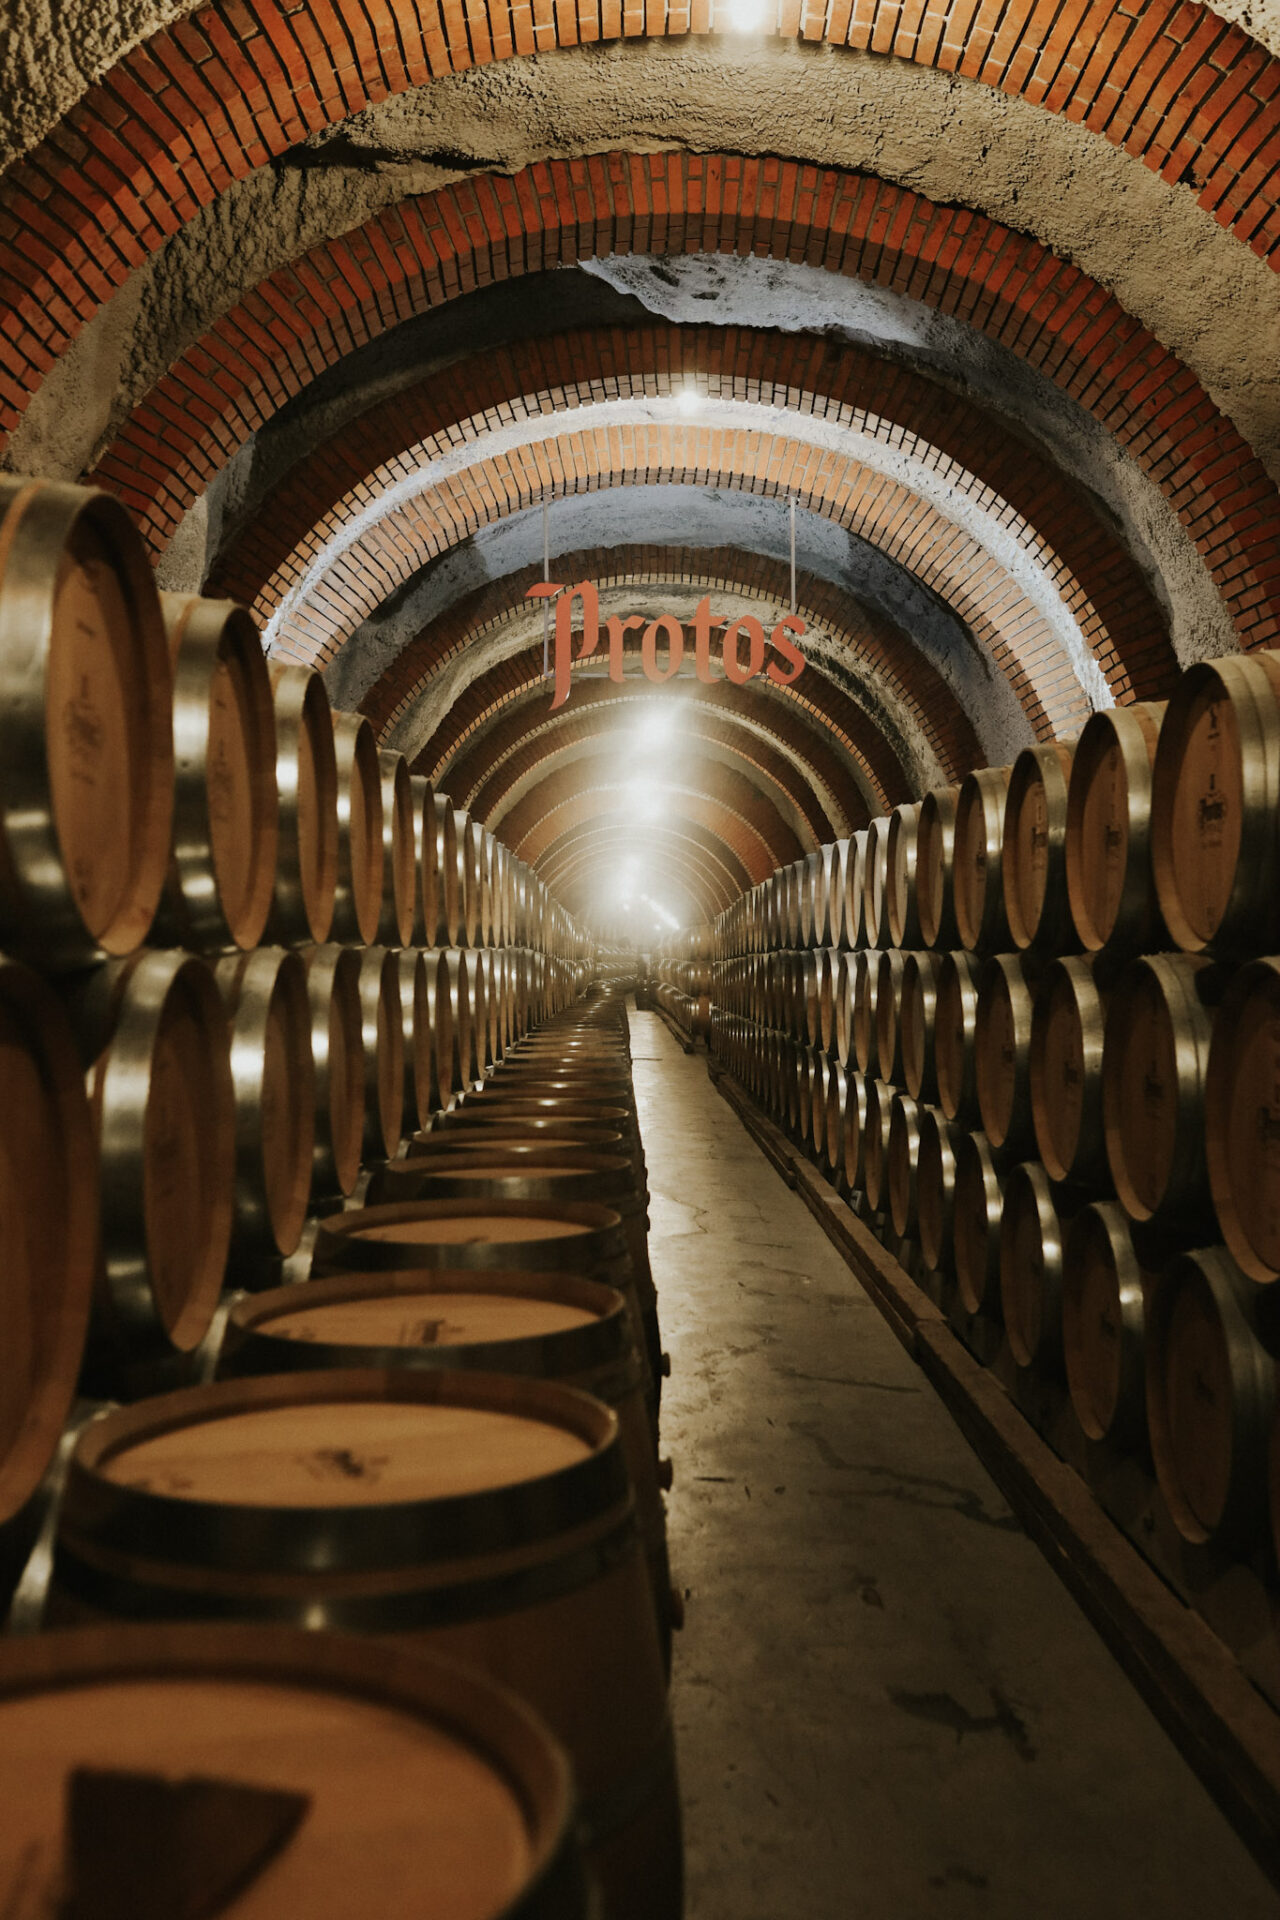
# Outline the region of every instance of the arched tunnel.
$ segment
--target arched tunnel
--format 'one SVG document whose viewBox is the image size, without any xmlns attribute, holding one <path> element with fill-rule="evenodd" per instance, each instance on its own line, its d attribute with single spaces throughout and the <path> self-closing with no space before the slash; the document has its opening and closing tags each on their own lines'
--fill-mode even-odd
<svg viewBox="0 0 1280 1920">
<path fill-rule="evenodd" d="M 1280 822 L 1280 12 L 1274 0 L 829 0 L 201 0 L 9 0 L 0 65 L 0 488 L 19 477 L 104 492 L 125 508 L 160 592 L 247 608 L 270 675 L 302 668 L 487 849 L 495 951 L 545 939 L 553 976 L 483 963 L 490 1006 L 524 993 L 533 1039 L 495 1013 L 475 1066 L 498 1078 L 539 1034 L 610 1033 L 633 1078 L 667 1348 L 671 1564 L 685 1619 L 671 1664 L 689 1920 L 994 1915 L 1275 1913 L 1280 1874 L 1280 1339 L 1279 1238 L 1262 1218 L 1280 1187 L 1267 1078 L 1280 1045 Z M 993 1074 L 1046 1074 L 1051 993 L 1090 997 L 1098 1038 L 1062 1069 L 1098 1128 L 1092 1171 L 1055 1175 L 1028 1106 L 1022 1147 L 884 1041 L 858 1054 L 854 993 L 902 1001 L 901 951 L 917 994 L 996 995 L 1004 959 L 1010 1033 L 976 1026 Z M 892 937 L 876 889 L 915 888 L 921 802 L 950 824 L 980 770 L 1017 767 L 1042 783 L 1026 847 L 1064 933 Z M 1021 1178 L 1039 1195 L 1035 1250 L 1001 1227 L 996 1292 L 1065 1259 L 1056 1334 L 1028 1359 L 993 1296 L 958 1302 L 952 1256 L 922 1257 L 913 1179 L 933 1157 L 977 1137 L 998 1225 Z M 1151 719 L 1152 854 L 1139 847 L 1146 930 L 1086 939 L 1061 838 L 1090 829 L 1081 740 L 1122 740 L 1125 710 Z M 12 731 L 0 842 L 0 945 L 52 985 L 80 1039 L 91 989 L 18 908 L 27 751 Z M 0 1836 L 0 1909 L 27 1914 L 292 1913 L 293 1885 L 262 1878 L 206 1907 L 103 1891 L 35 1895 Z M 1095 1435 L 1080 1412 L 1071 1312 L 1123 1340 L 1141 1411 Z M 868 1102 L 900 1095 L 911 1202 L 895 1232 L 862 1183 Z M 1127 1125 L 1159 1141 L 1167 1091 L 1189 1140 L 1168 1200 L 1130 1202 L 1118 1142 Z M 58 1633 L 21 1629 L 31 1543 L 54 1555 L 60 1491 L 15 1500 L 13 1646 L 27 1658 Z M 1250 1522 L 1182 1526 L 1168 1480 L 1215 1451 Z M 0 711 L 23 712 L 26 635 L 0 496 Z M 1123 1313 L 1080 1295 L 1086 1211 L 1131 1262 Z M 331 1856 L 333 1913 L 416 1910 L 349 1877 L 360 1821 Z M 1227 891 L 1194 938 L 1168 907 L 1194 860 Z M 493 1903 L 459 1864 L 435 1914 L 578 1912 Z M 1199 1427 L 1162 1371 L 1174 1339 L 1188 1340 Z M 1147 1034 L 1153 979 L 1182 1024 L 1166 1058 Z M 635 1862 L 627 1920 L 675 1920 Z M 414 948 L 450 950 L 418 877 Z M 1017 877 L 1013 814 L 979 860 Z M 150 935 L 225 970 L 237 947 Z M 133 1398 L 79 1376 L 74 1407 Z M 19 1144 L 0 1190 L 24 1212 Z"/>
</svg>

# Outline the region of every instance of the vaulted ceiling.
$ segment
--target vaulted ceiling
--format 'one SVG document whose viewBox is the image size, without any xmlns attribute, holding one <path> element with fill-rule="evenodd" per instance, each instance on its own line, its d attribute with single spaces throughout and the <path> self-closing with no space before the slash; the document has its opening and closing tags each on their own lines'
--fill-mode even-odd
<svg viewBox="0 0 1280 1920">
<path fill-rule="evenodd" d="M 0 131 L 0 420 L 7 466 L 92 480 L 124 497 L 143 525 L 164 582 L 238 597 L 254 608 L 273 654 L 323 667 L 331 691 L 534 864 L 569 907 L 607 924 L 627 895 L 683 920 L 716 911 L 775 865 L 970 767 L 1079 726 L 1099 704 L 1163 697 L 1186 661 L 1280 640 L 1280 59 L 1272 7 L 892 0 L 693 5 L 415 0 L 220 0 L 206 6 L 72 3 L 7 46 Z M 565 705 L 552 709 L 535 584 L 544 576 L 599 584 L 602 614 L 750 615 L 769 628 L 792 604 L 791 541 L 807 666 L 792 685 L 681 674 L 653 687 L 631 642 L 620 682 L 586 662 Z"/>
</svg>

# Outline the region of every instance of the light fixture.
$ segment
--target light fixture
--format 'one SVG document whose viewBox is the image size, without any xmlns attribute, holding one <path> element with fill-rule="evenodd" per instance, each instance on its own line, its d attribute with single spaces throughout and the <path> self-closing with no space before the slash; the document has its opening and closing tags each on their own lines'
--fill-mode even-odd
<svg viewBox="0 0 1280 1920">
<path fill-rule="evenodd" d="M 702 407 L 703 396 L 694 381 L 688 379 L 676 394 L 676 403 L 679 411 L 686 415 L 692 415 Z"/>
</svg>

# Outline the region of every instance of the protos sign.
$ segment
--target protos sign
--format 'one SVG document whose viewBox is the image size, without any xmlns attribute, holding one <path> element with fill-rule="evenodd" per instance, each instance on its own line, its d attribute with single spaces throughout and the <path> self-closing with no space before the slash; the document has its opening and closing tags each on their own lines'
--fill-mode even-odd
<svg viewBox="0 0 1280 1920">
<path fill-rule="evenodd" d="M 725 675 L 735 685 L 744 685 L 762 671 L 777 685 L 795 683 L 807 663 L 794 641 L 806 633 L 806 622 L 794 613 L 781 617 L 767 637 L 761 621 L 750 615 L 727 621 L 712 614 L 709 594 L 700 601 L 693 621 L 695 674 L 700 681 L 711 683 L 711 637 L 714 629 L 725 627 L 720 652 Z M 555 599 L 553 710 L 565 704 L 571 692 L 571 666 L 597 653 L 601 636 L 598 588 L 591 582 L 580 582 L 569 588 L 546 580 L 527 590 L 526 598 Z M 685 650 L 685 628 L 672 613 L 649 619 L 640 614 L 606 619 L 610 680 L 622 682 L 625 637 L 631 629 L 643 629 L 639 646 L 644 676 L 657 685 L 669 680 L 680 670 Z M 575 657 L 573 649 L 575 607 L 581 606 L 581 646 Z M 665 642 L 666 662 L 659 664 L 659 646 Z M 765 661 L 770 647 L 778 657 Z"/>
</svg>

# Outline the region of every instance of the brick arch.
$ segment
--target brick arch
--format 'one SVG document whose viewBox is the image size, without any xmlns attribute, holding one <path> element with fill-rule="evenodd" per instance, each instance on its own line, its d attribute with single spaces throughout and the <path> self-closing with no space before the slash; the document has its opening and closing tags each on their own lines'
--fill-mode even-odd
<svg viewBox="0 0 1280 1920">
<path fill-rule="evenodd" d="M 695 739 L 710 738 L 731 746 L 765 778 L 776 778 L 807 821 L 816 841 L 839 837 L 866 824 L 870 812 L 845 759 L 804 714 L 747 687 L 731 705 L 722 690 L 695 685 L 681 688 L 683 723 Z M 547 712 L 545 684 L 530 675 L 523 687 L 493 706 L 485 723 L 468 732 L 463 749 L 438 769 L 441 782 L 484 819 L 510 784 L 563 736 L 575 742 L 615 724 L 619 713 L 654 691 L 631 680 L 619 686 L 607 681 L 587 682 L 576 688 L 571 703 L 554 716 Z M 829 796 L 825 809 L 819 793 Z"/>
<path fill-rule="evenodd" d="M 567 755 L 580 761 L 596 751 L 603 740 L 620 744 L 625 735 L 625 721 L 644 698 L 635 684 L 617 690 L 623 697 L 582 707 L 572 704 L 551 717 L 525 703 L 509 744 L 496 755 L 494 735 L 476 744 L 449 772 L 450 789 L 458 800 L 501 833 L 505 811 L 543 767 Z M 725 757 L 765 794 L 780 813 L 789 807 L 803 823 L 808 835 L 818 843 L 850 831 L 850 822 L 825 811 L 810 780 L 775 745 L 752 734 L 736 715 L 715 713 L 697 700 L 686 698 L 680 702 L 680 729 L 674 744 L 679 752 L 711 750 L 713 757 Z"/>
<path fill-rule="evenodd" d="M 1246 648 L 1280 642 L 1280 499 L 1260 463 L 1188 369 L 1084 272 L 999 223 L 864 174 L 725 154 L 611 155 L 535 164 L 513 177 L 487 175 L 405 201 L 270 275 L 183 355 L 131 417 L 95 476 L 163 530 L 172 530 L 189 495 L 169 495 L 165 477 L 179 469 L 201 485 L 312 375 L 396 324 L 481 284 L 608 253 L 734 251 L 799 260 L 908 294 L 1005 345 L 1095 415 L 1173 505 L 1218 589 Z"/>
<path fill-rule="evenodd" d="M 475 65 L 592 42 L 710 32 L 710 0 L 626 12 L 613 0 L 588 0 L 541 18 L 485 0 L 438 11 L 404 0 L 216 0 L 127 53 L 6 178 L 0 201 L 0 284 L 7 299 L 7 368 L 0 394 L 0 428 L 11 429 L 30 393 L 85 320 L 140 262 L 219 192 L 312 134 L 379 100 Z M 1183 183 L 1215 219 L 1270 262 L 1280 250 L 1275 178 L 1280 156 L 1276 111 L 1280 64 L 1245 33 L 1198 4 L 1135 6 L 1118 0 L 1063 11 L 1025 1 L 1001 10 L 950 0 L 922 9 L 887 0 L 814 9 L 782 0 L 779 35 L 834 43 L 964 76 L 1082 123 L 1170 182 Z M 571 207 L 582 182 L 570 179 Z"/>
<path fill-rule="evenodd" d="M 514 344 L 450 366 L 374 405 L 316 446 L 265 496 L 210 570 L 206 590 L 244 601 L 264 621 L 374 493 L 403 482 L 420 465 L 502 421 L 584 405 L 593 398 L 668 395 L 692 379 L 715 398 L 782 406 L 862 431 L 940 466 L 950 461 L 958 490 L 978 500 L 994 494 L 1003 525 L 1041 566 L 1079 627 L 1119 699 L 1157 697 L 1178 672 L 1165 621 L 1143 574 L 1098 514 L 1091 495 L 997 415 L 923 373 L 871 351 L 822 338 L 763 330 L 653 324 L 633 327 L 583 328 Z"/>
<path fill-rule="evenodd" d="M 851 668 L 880 680 L 911 716 L 947 777 L 957 777 L 983 761 L 977 735 L 953 689 L 901 628 L 830 583 L 802 571 L 797 574 L 797 603 L 802 616 L 847 650 Z M 429 686 L 431 677 L 464 651 L 500 631 L 527 603 L 526 591 L 541 578 L 541 568 L 531 566 L 497 578 L 454 603 L 401 651 L 359 703 L 384 738 L 404 719 Z M 791 587 L 786 567 L 767 557 L 730 548 L 688 549 L 636 545 L 627 547 L 581 549 L 559 556 L 556 563 L 570 579 L 590 579 L 605 587 L 617 584 L 678 584 L 711 592 L 726 589 L 767 600 L 775 608 L 785 603 Z M 853 710 L 842 693 L 836 722 L 848 729 Z"/>
<path fill-rule="evenodd" d="M 689 886 L 696 880 L 706 903 L 704 911 L 719 911 L 712 901 L 727 903 L 754 884 L 748 869 L 732 846 L 710 827 L 685 816 L 678 825 L 650 828 L 642 850 L 645 864 L 660 868 L 679 884 Z M 633 823 L 598 809 L 589 810 L 582 818 L 572 818 L 572 808 L 565 809 L 559 832 L 540 857 L 536 868 L 550 889 L 568 889 L 581 872 L 602 867 L 611 872 L 616 862 L 638 855 Z"/>
<path fill-rule="evenodd" d="M 698 689 L 698 696 L 719 710 L 741 710 L 760 717 L 766 730 L 781 732 L 785 725 L 792 740 L 816 733 L 829 753 L 847 756 L 850 770 L 845 781 L 856 791 L 854 772 L 881 812 L 912 796 L 911 784 L 890 745 L 861 708 L 831 684 L 821 681 L 812 694 L 804 690 L 811 673 L 807 670 L 793 686 L 760 688 L 758 679 L 739 689 L 722 682 Z M 549 701 L 540 648 L 524 650 L 482 673 L 451 703 L 447 714 L 413 763 L 414 770 L 447 787 L 450 769 L 471 746 L 480 744 L 489 725 L 501 714 L 536 694 Z M 634 643 L 626 654 L 634 657 Z"/>
<path fill-rule="evenodd" d="M 760 788 L 741 771 L 707 760 L 681 766 L 663 786 L 673 812 L 711 827 L 711 823 L 745 863 L 762 857 L 768 861 L 766 872 L 800 857 L 818 843 L 816 839 L 801 841 Z M 520 850 L 530 847 L 543 850 L 548 823 L 571 801 L 593 795 L 606 810 L 617 806 L 620 793 L 629 806 L 631 778 L 620 775 L 617 758 L 605 749 L 569 766 L 560 758 L 546 761 L 543 776 L 508 811 L 501 823 L 502 838 Z M 653 822 L 643 821 L 641 838 Z"/>
<path fill-rule="evenodd" d="M 324 664 L 363 620 L 403 589 L 419 569 L 482 529 L 544 500 L 639 484 L 687 485 L 786 498 L 879 548 L 943 601 L 1009 681 L 1037 738 L 1080 729 L 1093 707 L 1068 664 L 1056 631 L 978 539 L 898 479 L 789 433 L 767 434 L 754 426 L 737 429 L 681 421 L 594 425 L 585 411 L 539 441 L 478 459 L 383 512 L 359 537 L 347 540 L 301 602 L 288 608 L 272 649 L 279 657 L 311 665 Z"/>
</svg>

